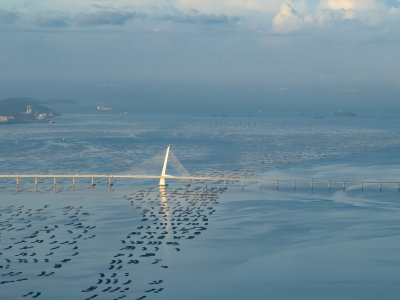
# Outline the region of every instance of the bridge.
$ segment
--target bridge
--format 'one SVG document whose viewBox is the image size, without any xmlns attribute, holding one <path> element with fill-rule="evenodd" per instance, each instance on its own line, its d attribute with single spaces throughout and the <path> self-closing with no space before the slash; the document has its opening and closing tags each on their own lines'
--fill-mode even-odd
<svg viewBox="0 0 400 300">
<path fill-rule="evenodd" d="M 143 174 L 151 171 L 151 165 L 158 161 L 159 156 L 146 161 L 137 167 L 131 168 L 128 172 L 137 174 L 48 174 L 14 174 L 0 175 L 0 178 L 12 178 L 16 179 L 17 190 L 18 189 L 22 179 L 34 179 L 36 191 L 38 187 L 38 179 L 48 178 L 53 179 L 54 189 L 56 189 L 57 179 L 72 179 L 73 190 L 75 190 L 76 179 L 87 178 L 91 179 L 91 187 L 95 186 L 95 179 L 103 178 L 108 180 L 108 186 L 113 186 L 113 179 L 159 179 L 159 186 L 166 186 L 166 179 L 185 180 L 187 188 L 191 181 L 200 181 L 204 182 L 206 188 L 209 181 L 223 182 L 224 189 L 227 182 L 240 182 L 243 189 L 243 183 L 248 182 L 258 183 L 260 190 L 263 183 L 273 183 L 278 189 L 280 183 L 293 184 L 294 190 L 297 183 L 308 184 L 312 190 L 315 184 L 326 184 L 329 190 L 334 184 L 341 185 L 343 190 L 346 188 L 346 185 L 355 184 L 359 184 L 362 191 L 366 185 L 376 185 L 381 190 L 384 185 L 397 185 L 398 192 L 400 189 L 400 181 L 363 181 L 341 180 L 285 179 L 248 178 L 224 177 L 191 176 L 172 153 L 169 145 L 163 157 L 163 165 L 160 175 L 149 175 Z M 181 174 L 177 176 L 166 174 L 168 163 L 172 161 L 175 167 Z"/>
</svg>

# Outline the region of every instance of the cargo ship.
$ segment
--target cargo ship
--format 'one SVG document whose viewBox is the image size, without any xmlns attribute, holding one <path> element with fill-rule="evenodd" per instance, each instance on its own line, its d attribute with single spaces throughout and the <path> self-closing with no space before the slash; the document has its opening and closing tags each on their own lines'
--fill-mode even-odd
<svg viewBox="0 0 400 300">
<path fill-rule="evenodd" d="M 105 106 L 101 103 L 97 106 L 97 110 L 100 111 L 109 111 L 113 109 L 114 108 L 104 107 Z"/>
</svg>

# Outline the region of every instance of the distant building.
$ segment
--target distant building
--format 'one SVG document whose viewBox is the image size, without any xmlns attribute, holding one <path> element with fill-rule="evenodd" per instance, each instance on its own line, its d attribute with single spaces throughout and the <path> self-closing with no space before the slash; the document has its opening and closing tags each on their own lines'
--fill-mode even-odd
<svg viewBox="0 0 400 300">
<path fill-rule="evenodd" d="M 0 122 L 2 123 L 6 123 L 10 120 L 12 120 L 16 118 L 12 116 L 0 116 Z"/>
<path fill-rule="evenodd" d="M 46 113 L 41 113 L 43 114 L 38 114 L 36 115 L 36 119 L 40 120 L 44 120 L 46 118 L 48 114 Z"/>
</svg>

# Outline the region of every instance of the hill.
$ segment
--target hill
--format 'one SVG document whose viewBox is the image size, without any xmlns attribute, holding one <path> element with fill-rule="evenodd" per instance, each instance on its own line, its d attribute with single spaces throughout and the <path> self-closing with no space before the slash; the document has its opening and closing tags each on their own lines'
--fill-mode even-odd
<svg viewBox="0 0 400 300">
<path fill-rule="evenodd" d="M 55 116 L 59 116 L 60 114 L 52 110 L 47 107 L 40 104 L 36 100 L 29 98 L 8 98 L 0 101 L 0 123 L 15 123 L 38 122 L 48 121 Z"/>
</svg>

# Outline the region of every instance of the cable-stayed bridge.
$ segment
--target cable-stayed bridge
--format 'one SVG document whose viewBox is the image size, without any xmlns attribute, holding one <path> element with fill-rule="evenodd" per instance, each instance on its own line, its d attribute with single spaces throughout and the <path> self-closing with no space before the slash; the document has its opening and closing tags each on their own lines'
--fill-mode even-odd
<svg viewBox="0 0 400 300">
<path fill-rule="evenodd" d="M 159 186 L 166 186 L 166 179 L 170 179 L 185 180 L 188 187 L 191 181 L 203 181 L 207 187 L 207 181 L 216 181 L 223 182 L 224 188 L 227 182 L 240 182 L 242 187 L 244 182 L 258 182 L 259 189 L 263 183 L 274 183 L 278 189 L 280 183 L 289 183 L 293 184 L 293 188 L 296 188 L 296 183 L 309 184 L 312 190 L 315 184 L 326 184 L 330 190 L 333 184 L 340 184 L 344 190 L 348 184 L 359 184 L 361 189 L 366 185 L 377 185 L 380 191 L 384 185 L 396 185 L 400 192 L 400 182 L 396 181 L 362 181 L 340 180 L 325 180 L 291 179 L 252 178 L 224 177 L 191 176 L 189 172 L 183 166 L 172 152 L 169 145 L 166 152 L 161 153 L 149 159 L 138 165 L 131 168 L 124 174 L 6 174 L 0 175 L 0 178 L 15 178 L 18 189 L 22 179 L 34 179 L 36 190 L 38 186 L 38 179 L 49 178 L 53 179 L 54 183 L 54 189 L 56 189 L 57 179 L 72 178 L 73 189 L 75 190 L 75 184 L 77 179 L 82 178 L 87 178 L 91 179 L 91 186 L 95 185 L 95 179 L 104 178 L 108 179 L 108 185 L 111 186 L 114 179 L 159 179 Z M 169 171 L 174 171 L 175 175 L 167 175 L 167 167 Z M 159 173 L 161 167 L 161 175 Z"/>
</svg>

